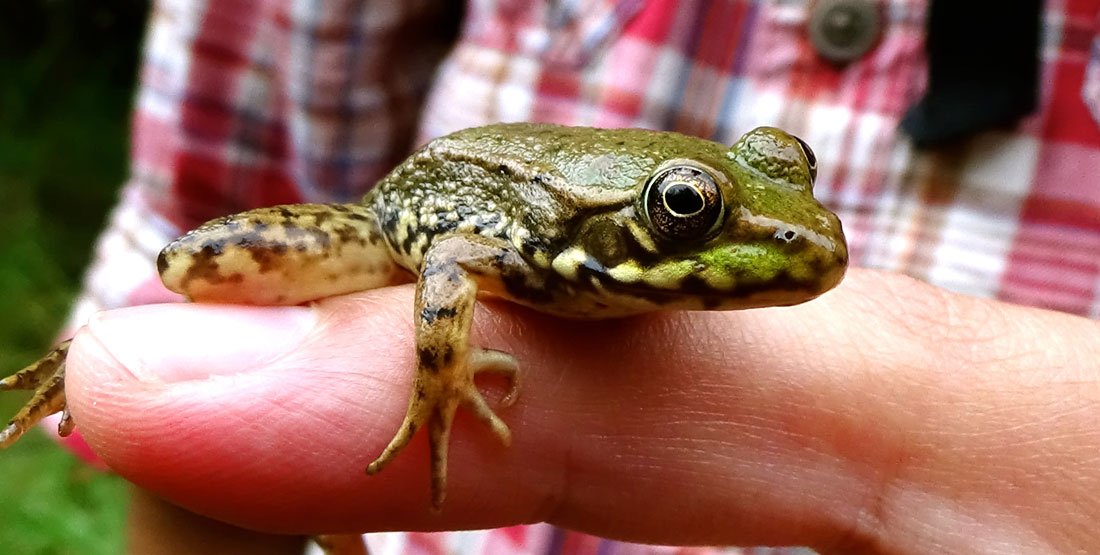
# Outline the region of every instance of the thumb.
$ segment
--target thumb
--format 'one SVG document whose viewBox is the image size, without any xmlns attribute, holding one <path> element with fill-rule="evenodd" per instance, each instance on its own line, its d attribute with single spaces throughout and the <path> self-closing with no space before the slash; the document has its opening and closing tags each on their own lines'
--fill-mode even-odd
<svg viewBox="0 0 1100 555">
<path fill-rule="evenodd" d="M 950 295 L 896 275 L 854 271 L 836 291 L 799 307 L 723 313 L 672 313 L 601 322 L 567 322 L 507 305 L 479 305 L 470 344 L 512 353 L 520 363 L 524 384 L 517 405 L 497 411 L 513 430 L 514 445 L 504 449 L 467 411 L 458 411 L 450 444 L 448 498 L 440 516 L 429 512 L 427 443 L 422 433 L 377 477 L 363 472 L 396 431 L 406 409 L 414 367 L 411 285 L 328 299 L 310 307 L 153 306 L 102 313 L 77 335 L 70 349 L 66 390 L 75 421 L 96 453 L 121 475 L 187 509 L 243 527 L 285 533 L 484 528 L 543 520 L 609 537 L 654 543 L 811 545 L 825 547 L 903 545 L 914 551 L 972 551 L 980 545 L 1040 545 L 1045 535 L 1063 540 L 1062 547 L 1096 546 L 1078 532 L 1094 519 L 1086 484 L 1095 483 L 1097 391 L 1094 374 L 1100 327 L 1083 319 Z"/>
<path fill-rule="evenodd" d="M 408 305 L 361 296 L 311 307 L 258 307 L 182 304 L 149 305 L 99 313 L 75 336 L 67 362 L 66 390 L 69 406 L 80 433 L 102 461 L 125 478 L 193 511 L 232 522 L 277 531 L 315 531 L 341 525 L 337 514 L 365 501 L 348 495 L 409 498 L 408 507 L 427 506 L 427 477 L 417 463 L 427 460 L 412 453 L 377 478 L 367 478 L 363 470 L 397 428 L 404 411 L 414 366 Z"/>
<path fill-rule="evenodd" d="M 364 471 L 397 430 L 407 405 L 415 363 L 411 312 L 413 287 L 401 286 L 329 299 L 309 307 L 243 307 L 184 304 L 147 306 L 101 313 L 77 335 L 70 349 L 66 390 L 76 424 L 99 457 L 125 478 L 189 510 L 246 528 L 285 533 L 488 528 L 544 520 L 610 537 L 669 544 L 816 543 L 839 527 L 836 507 L 858 502 L 863 486 L 841 467 L 827 482 L 820 457 L 743 421 L 755 414 L 778 414 L 788 427 L 791 410 L 768 408 L 790 397 L 791 371 L 777 372 L 772 362 L 790 359 L 769 342 L 789 343 L 768 329 L 820 329 L 795 312 L 773 325 L 753 314 L 663 315 L 604 322 L 566 322 L 502 304 L 479 306 L 470 344 L 513 353 L 520 362 L 524 385 L 517 404 L 497 411 L 514 431 L 514 445 L 504 449 L 467 410 L 457 414 L 450 443 L 448 497 L 441 515 L 429 512 L 427 443 L 422 433 L 377 477 Z M 779 473 L 784 487 L 762 486 Z M 744 339 L 747 329 L 763 339 Z"/>
</svg>

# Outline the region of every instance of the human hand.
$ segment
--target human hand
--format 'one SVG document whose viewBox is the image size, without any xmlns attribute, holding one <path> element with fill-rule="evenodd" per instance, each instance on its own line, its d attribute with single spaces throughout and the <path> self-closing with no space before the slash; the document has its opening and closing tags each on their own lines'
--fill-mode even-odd
<svg viewBox="0 0 1100 555">
<path fill-rule="evenodd" d="M 517 404 L 498 412 L 513 430 L 513 446 L 503 449 L 475 418 L 460 410 L 451 443 L 448 497 L 441 515 L 429 512 L 426 441 L 421 436 L 379 476 L 367 477 L 363 468 L 389 440 L 404 413 L 413 373 L 411 286 L 388 288 L 324 301 L 311 308 L 259 308 L 189 305 L 139 307 L 100 314 L 76 337 L 69 355 L 66 392 L 77 426 L 100 457 L 122 476 L 190 510 L 244 527 L 286 533 L 493 527 L 541 520 L 611 538 L 666 544 L 808 545 L 823 551 L 971 552 L 1002 549 L 1037 553 L 1100 550 L 1095 489 L 1100 480 L 1100 324 L 1082 318 L 954 295 L 897 275 L 853 269 L 838 290 L 798 307 L 719 313 L 677 312 L 593 323 L 561 320 L 503 303 L 481 304 L 470 343 L 511 352 L 521 363 L 523 384 Z"/>
</svg>

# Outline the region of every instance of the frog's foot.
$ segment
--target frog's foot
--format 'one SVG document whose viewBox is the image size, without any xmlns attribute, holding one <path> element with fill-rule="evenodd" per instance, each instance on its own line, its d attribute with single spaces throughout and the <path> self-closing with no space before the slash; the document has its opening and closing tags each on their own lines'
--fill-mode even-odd
<svg viewBox="0 0 1100 555">
<path fill-rule="evenodd" d="M 455 360 L 453 369 L 442 369 L 436 374 L 418 373 L 413 393 L 406 416 L 398 432 L 381 454 L 365 469 L 368 475 L 378 474 L 411 440 L 418 429 L 427 423 L 429 433 L 431 469 L 431 498 L 433 510 L 441 510 L 445 496 L 448 446 L 448 441 L 456 409 L 461 404 L 486 424 L 505 446 L 511 443 L 511 435 L 508 427 L 489 407 L 474 383 L 474 375 L 483 372 L 499 374 L 509 381 L 508 391 L 500 404 L 506 407 L 514 402 L 519 386 L 518 364 L 512 356 L 501 351 L 473 348 L 466 354 L 464 363 Z"/>
<path fill-rule="evenodd" d="M 325 555 L 369 555 L 369 550 L 362 535 L 355 534 L 326 534 L 311 537 Z"/>
<path fill-rule="evenodd" d="M 59 425 L 59 434 L 65 436 L 72 432 L 73 424 L 67 408 L 64 387 L 65 363 L 70 341 L 65 341 L 47 355 L 16 373 L 0 381 L 0 391 L 13 390 L 34 390 L 33 396 L 0 433 L 0 448 L 5 448 L 17 441 L 25 432 L 48 415 L 63 411 L 62 421 Z"/>
</svg>

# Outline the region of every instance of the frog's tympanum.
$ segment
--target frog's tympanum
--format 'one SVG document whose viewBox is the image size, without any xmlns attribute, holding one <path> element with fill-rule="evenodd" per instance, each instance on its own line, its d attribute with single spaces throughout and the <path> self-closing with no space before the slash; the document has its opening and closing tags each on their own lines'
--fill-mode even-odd
<svg viewBox="0 0 1100 555">
<path fill-rule="evenodd" d="M 165 285 L 197 302 L 290 305 L 415 279 L 416 374 L 405 420 L 390 443 L 365 470 L 374 475 L 390 464 L 420 428 L 426 426 L 430 439 L 432 507 L 439 508 L 444 500 L 449 431 L 459 404 L 476 414 L 505 445 L 511 433 L 474 387 L 473 375 L 485 371 L 505 376 L 513 386 L 502 404 L 513 401 L 518 363 L 506 353 L 468 345 L 468 334 L 477 295 L 493 296 L 566 318 L 608 318 L 666 309 L 722 310 L 797 304 L 822 294 L 842 280 L 848 253 L 839 220 L 812 197 L 817 162 L 806 143 L 776 128 L 759 128 L 743 136 L 732 148 L 679 134 L 630 129 L 609 130 L 536 124 L 500 124 L 464 130 L 430 142 L 391 172 L 358 204 L 300 204 L 258 209 L 211 221 L 169 244 L 156 262 Z M 34 389 L 36 395 L 0 434 L 0 446 L 9 445 L 45 415 L 64 410 L 61 432 L 72 430 L 63 387 L 66 343 L 38 362 L 0 382 L 0 389 Z"/>
</svg>

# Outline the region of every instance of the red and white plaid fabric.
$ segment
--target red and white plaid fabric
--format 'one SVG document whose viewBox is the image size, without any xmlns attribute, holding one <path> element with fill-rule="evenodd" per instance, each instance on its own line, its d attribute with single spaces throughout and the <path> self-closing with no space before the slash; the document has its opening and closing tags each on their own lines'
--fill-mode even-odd
<svg viewBox="0 0 1100 555">
<path fill-rule="evenodd" d="M 286 202 L 352 200 L 362 194 L 417 143 L 457 129 L 499 121 L 540 121 L 609 127 L 628 126 L 673 130 L 730 144 L 756 125 L 775 125 L 801 136 L 817 150 L 820 171 L 815 194 L 842 217 L 854 265 L 902 272 L 950 290 L 1100 318 L 1100 0 L 1047 0 L 1045 9 L 1041 108 L 1017 127 L 991 131 L 945 148 L 918 151 L 897 128 L 902 114 L 922 94 L 927 73 L 922 41 L 928 0 L 879 0 L 886 26 L 879 44 L 859 61 L 839 68 L 816 56 L 805 27 L 812 2 L 801 0 L 557 0 L 476 0 L 459 23 L 452 1 L 158 0 L 153 11 L 134 120 L 132 176 L 99 246 L 71 323 L 77 326 L 91 311 L 164 298 L 152 264 L 158 249 L 178 233 L 208 219 L 255 206 Z M 698 552 L 626 545 L 543 526 L 454 534 L 389 534 L 372 537 L 377 553 L 506 552 L 579 553 Z"/>
</svg>

